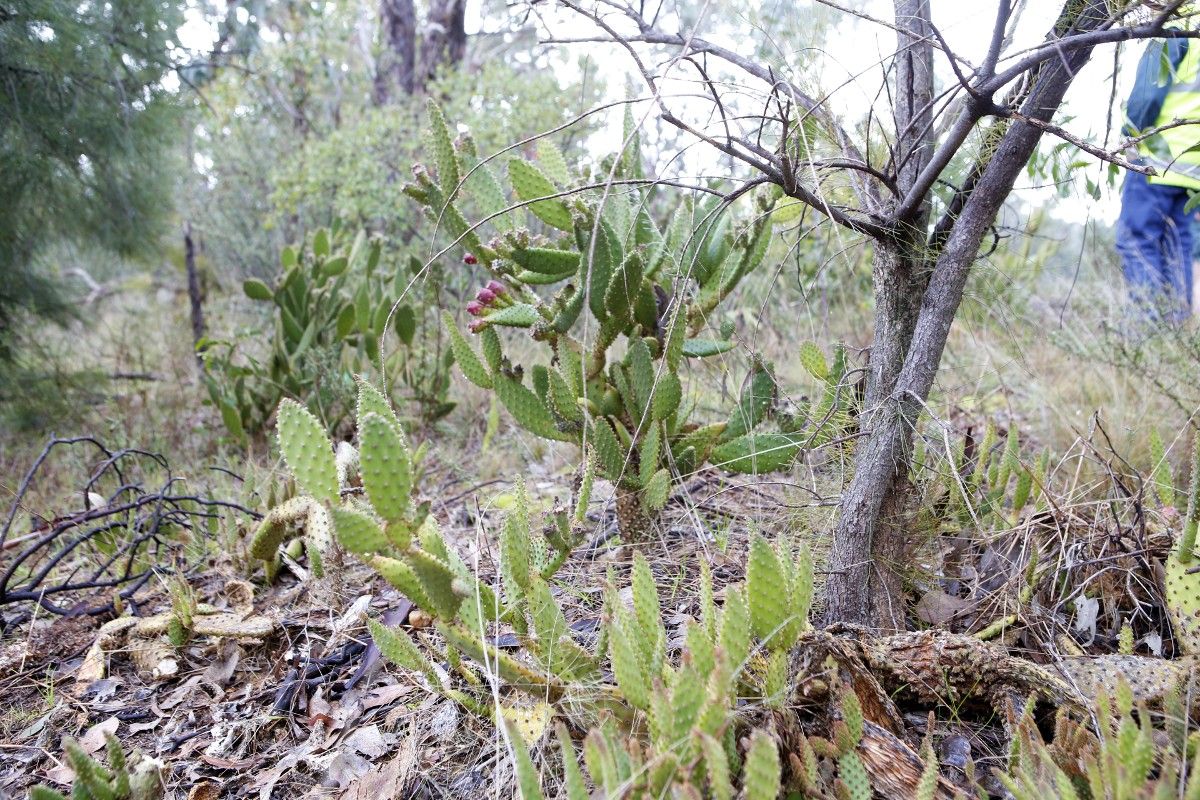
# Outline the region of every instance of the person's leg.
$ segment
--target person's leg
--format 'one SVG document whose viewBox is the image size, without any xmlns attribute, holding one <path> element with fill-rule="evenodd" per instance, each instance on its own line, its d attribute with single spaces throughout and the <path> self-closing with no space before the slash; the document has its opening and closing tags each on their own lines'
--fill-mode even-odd
<svg viewBox="0 0 1200 800">
<path fill-rule="evenodd" d="M 1162 292 L 1168 289 L 1170 272 L 1164 264 L 1164 243 L 1167 239 L 1171 210 L 1163 207 L 1160 187 L 1149 184 L 1145 175 L 1129 171 L 1123 184 L 1121 209 L 1116 232 L 1116 245 L 1131 298 L 1147 315 L 1155 316 Z"/>
<path fill-rule="evenodd" d="M 1193 221 L 1185 210 L 1189 197 L 1188 191 L 1180 187 L 1157 186 L 1164 208 L 1170 214 L 1164 243 L 1164 257 L 1162 263 L 1167 272 L 1163 277 L 1164 289 L 1171 295 L 1167 299 L 1174 311 L 1172 318 L 1180 322 L 1188 317 L 1191 303 L 1191 257 L 1193 235 Z"/>
</svg>

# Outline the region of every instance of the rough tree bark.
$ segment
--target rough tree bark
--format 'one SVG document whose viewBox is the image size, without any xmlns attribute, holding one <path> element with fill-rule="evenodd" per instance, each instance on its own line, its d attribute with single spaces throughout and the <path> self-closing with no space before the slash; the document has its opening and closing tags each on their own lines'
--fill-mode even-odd
<svg viewBox="0 0 1200 800">
<path fill-rule="evenodd" d="M 898 230 L 894 239 L 876 241 L 873 257 L 874 333 L 869 363 L 868 385 L 861 424 L 866 431 L 876 427 L 875 412 L 884 411 L 911 343 L 918 316 L 920 300 L 929 275 L 923 245 L 931 206 L 927 196 Z M 930 157 L 934 144 L 933 105 L 934 90 L 933 37 L 929 0 L 894 0 L 897 35 L 893 105 L 895 132 L 892 157 L 901 198 L 913 190 Z M 874 534 L 872 612 L 878 626 L 898 630 L 903 628 L 902 580 L 897 567 L 903 563 L 907 547 L 905 502 L 907 497 L 906 474 L 900 470 L 884 490 Z M 870 446 L 867 439 L 859 447 Z"/>
<path fill-rule="evenodd" d="M 203 350 L 201 346 L 201 342 L 206 332 L 203 308 L 203 294 L 199 275 L 195 260 L 195 249 L 190 222 L 184 222 L 184 245 L 185 267 L 186 271 L 194 352 L 198 368 L 203 372 Z"/>
<path fill-rule="evenodd" d="M 422 41 L 420 58 L 422 86 L 426 85 L 436 77 L 439 70 L 443 65 L 456 65 L 463 60 L 466 50 L 465 14 L 466 0 L 431 0 L 427 22 Z"/>
<path fill-rule="evenodd" d="M 385 105 L 399 98 L 423 91 L 443 67 L 458 65 L 466 54 L 465 10 L 466 0 L 431 0 L 422 36 L 417 36 L 417 15 L 413 0 L 380 0 L 379 17 L 383 46 L 377 65 L 373 89 L 373 99 L 376 105 Z"/>
<path fill-rule="evenodd" d="M 386 105 L 401 94 L 410 95 L 415 91 L 416 37 L 416 14 L 413 0 L 379 0 L 379 21 L 383 43 L 383 48 L 377 63 L 373 89 L 373 98 L 376 105 Z"/>
<path fill-rule="evenodd" d="M 889 584 L 872 565 L 893 555 L 901 530 L 883 534 L 885 513 L 897 511 L 911 457 L 915 425 L 932 388 L 948 336 L 963 295 L 965 284 L 983 239 L 1035 149 L 1043 131 L 1023 121 L 997 122 L 1008 126 L 992 153 L 984 155 L 977 176 L 934 257 L 927 286 L 922 294 L 907 346 L 902 341 L 912 307 L 889 294 L 905 287 L 903 275 L 881 285 L 885 293 L 875 296 L 885 318 L 875 334 L 875 342 L 884 344 L 889 359 L 879 366 L 872 351 L 872 372 L 878 370 L 877 387 L 891 386 L 890 391 L 876 391 L 866 436 L 856 453 L 855 474 L 843 496 L 841 514 L 835 530 L 826 619 L 862 622 L 878 627 L 895 627 L 896 612 L 887 610 L 895 584 Z M 1029 76 L 1021 116 L 1048 122 L 1059 107 L 1079 68 L 1090 58 L 1091 46 L 1068 49 L 1034 69 Z M 1053 36 L 1096 29 L 1108 18 L 1105 0 L 1067 0 Z M 967 130 L 994 111 L 990 94 L 974 98 L 967 112 Z M 920 13 L 921 3 L 898 0 L 897 9 L 904 5 Z"/>
</svg>

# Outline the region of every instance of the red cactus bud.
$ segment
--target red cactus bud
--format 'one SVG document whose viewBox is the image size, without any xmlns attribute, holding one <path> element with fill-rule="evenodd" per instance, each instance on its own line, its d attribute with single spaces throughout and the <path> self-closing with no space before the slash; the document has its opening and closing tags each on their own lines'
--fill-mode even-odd
<svg viewBox="0 0 1200 800">
<path fill-rule="evenodd" d="M 467 312 L 473 316 L 479 317 L 484 315 L 486 312 L 486 306 L 481 302 L 477 300 L 473 300 L 468 303 L 466 307 Z"/>
<path fill-rule="evenodd" d="M 463 257 L 463 263 L 467 265 L 476 265 L 478 261 L 477 257 L 471 253 L 466 253 Z"/>
<path fill-rule="evenodd" d="M 491 291 L 485 288 L 478 291 L 475 297 L 476 301 L 488 306 L 489 306 L 495 301 L 497 296 Z"/>
<path fill-rule="evenodd" d="M 481 317 L 470 322 L 468 327 L 471 333 L 478 333 L 486 327 L 487 321 Z"/>
<path fill-rule="evenodd" d="M 486 285 L 485 289 L 497 296 L 503 296 L 507 294 L 507 289 L 503 284 L 496 280 L 492 280 Z"/>
</svg>

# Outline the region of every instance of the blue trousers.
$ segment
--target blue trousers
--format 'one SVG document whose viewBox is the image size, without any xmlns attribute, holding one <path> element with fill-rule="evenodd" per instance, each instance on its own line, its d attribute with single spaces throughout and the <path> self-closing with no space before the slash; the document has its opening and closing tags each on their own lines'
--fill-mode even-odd
<svg viewBox="0 0 1200 800">
<path fill-rule="evenodd" d="M 1191 259 L 1193 238 L 1191 217 L 1183 212 L 1188 200 L 1188 190 L 1180 187 L 1149 183 L 1145 175 L 1128 171 L 1123 185 L 1121 209 L 1117 225 L 1116 246 L 1122 261 L 1123 271 L 1132 299 L 1150 315 L 1178 321 L 1188 317 L 1191 303 L 1193 281 Z"/>
</svg>

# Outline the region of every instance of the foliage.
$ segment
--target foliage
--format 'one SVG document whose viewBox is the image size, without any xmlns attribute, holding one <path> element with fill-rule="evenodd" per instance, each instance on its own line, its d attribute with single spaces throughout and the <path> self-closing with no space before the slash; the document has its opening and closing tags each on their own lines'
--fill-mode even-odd
<svg viewBox="0 0 1200 800">
<path fill-rule="evenodd" d="M 5 278 L 0 288 L 0 339 L 7 339 L 19 311 L 40 315 L 65 312 L 47 265 L 38 259 L 45 246 L 63 238 L 127 254 L 151 254 L 170 208 L 169 147 L 175 136 L 174 108 L 164 82 L 171 69 L 170 44 L 182 19 L 178 5 L 152 0 L 134 0 L 120 4 L 34 0 L 0 10 L 0 52 L 4 53 L 5 90 L 0 96 L 0 265 Z M 0 356 L 10 355 L 0 340 Z"/>
<path fill-rule="evenodd" d="M 440 336 L 429 342 L 417 339 L 417 314 L 412 304 L 394 302 L 406 292 L 408 273 L 380 259 L 384 244 L 378 239 L 368 240 L 363 230 L 353 237 L 337 224 L 331 229 L 321 229 L 298 248 L 285 248 L 281 259 L 284 272 L 273 288 L 253 277 L 244 281 L 243 291 L 252 300 L 273 305 L 274 330 L 267 364 L 241 351 L 246 339 L 205 343 L 206 386 L 229 431 L 237 437 L 260 431 L 282 397 L 299 398 L 332 429 L 339 427 L 353 405 L 353 375 L 379 363 L 382 342 L 390 323 L 400 344 L 383 363 L 388 374 L 405 382 L 424 419 L 438 419 L 454 407 L 444 399 L 448 387 L 449 351 L 439 352 Z"/>
<path fill-rule="evenodd" d="M 1153 729 L 1148 708 L 1135 705 L 1129 686 L 1123 683 L 1112 697 L 1102 694 L 1098 697 L 1099 732 L 1060 710 L 1050 744 L 1044 740 L 1036 724 L 1031 709 L 1027 709 L 1012 739 L 1006 770 L 997 770 L 998 777 L 1016 800 L 1141 800 L 1145 798 L 1185 797 L 1189 800 L 1200 797 L 1200 761 L 1188 763 L 1195 746 L 1187 731 L 1188 712 L 1178 693 L 1167 704 L 1167 729 L 1164 736 Z"/>
<path fill-rule="evenodd" d="M 918 437 L 914 453 L 912 471 L 913 481 L 923 488 L 925 496 L 921 512 L 927 518 L 923 521 L 934 528 L 952 526 L 962 529 L 998 530 L 1016 525 L 1026 510 L 1044 506 L 1050 453 L 1044 449 L 1036 461 L 1022 457 L 1018 428 L 1013 424 L 1003 441 L 999 441 L 996 426 L 989 421 L 978 441 L 963 437 L 952 448 L 948 439 Z"/>
<path fill-rule="evenodd" d="M 632 605 L 625 606 L 612 586 L 605 597 L 606 624 L 594 649 L 575 641 L 551 587 L 555 574 L 580 538 L 577 529 L 587 505 L 590 481 L 586 479 L 573 516 L 557 511 L 544 534 L 535 534 L 523 489 L 500 534 L 500 582 L 490 585 L 468 567 L 442 537 L 424 505 L 414 503 L 413 459 L 384 397 L 366 383 L 360 386 L 357 466 L 366 499 L 349 493 L 340 501 L 338 487 L 352 481 L 314 418 L 296 404 L 285 404 L 280 413 L 280 445 L 308 508 L 303 522 L 286 503 L 267 514 L 250 550 L 256 558 L 270 558 L 297 521 L 310 537 L 332 530 L 340 546 L 358 555 L 433 617 L 447 650 L 433 660 L 406 633 L 371 622 L 372 635 L 386 658 L 426 677 L 432 687 L 470 711 L 501 720 L 525 719 L 527 725 L 509 728 L 525 796 L 534 796 L 535 775 L 522 748 L 530 728 L 537 739 L 546 726 L 529 723 L 529 704 L 492 706 L 492 693 L 476 670 L 481 668 L 508 687 L 575 719 L 607 719 L 590 733 L 584 747 L 585 762 L 594 782 L 614 790 L 618 784 L 656 796 L 669 785 L 715 781 L 731 797 L 730 780 L 742 762 L 733 725 L 737 698 L 756 697 L 769 704 L 781 704 L 787 689 L 784 677 L 788 652 L 806 628 L 813 589 L 812 563 L 806 549 L 795 553 L 755 539 L 745 587 L 729 587 L 723 611 L 715 608 L 710 574 L 702 571 L 702 619 L 689 621 L 686 650 L 676 661 L 669 657 L 663 615 L 649 562 L 638 553 L 632 572 Z M 752 797 L 775 796 L 766 787 L 780 785 L 780 767 L 773 739 L 759 731 L 745 756 L 745 787 Z M 527 661 L 493 647 L 486 627 L 495 621 L 513 625 L 533 658 Z M 468 688 L 458 689 L 436 665 L 448 659 Z M 579 766 L 569 736 L 560 734 L 566 757 Z M 634 739 L 637 730 L 648 732 L 640 745 Z M 616 683 L 604 680 L 608 668 Z"/>
<path fill-rule="evenodd" d="M 681 376 L 682 359 L 716 356 L 735 347 L 727 327 L 714 338 L 702 336 L 712 314 L 763 261 L 770 241 L 775 194 L 758 195 L 750 218 L 738 221 L 732 210 L 713 201 L 671 209 L 672 224 L 664 234 L 651 214 L 653 195 L 641 187 L 641 165 L 629 156 L 604 161 L 603 169 L 624 181 L 621 187 L 585 188 L 581 178 L 572 177 L 561 154 L 546 139 L 539 142 L 537 164 L 516 157 L 508 163 L 511 202 L 488 165 L 480 163 L 469 138 L 453 140 L 440 108 L 430 104 L 430 124 L 437 171 L 418 164 L 407 192 L 424 206 L 435 227 L 466 250 L 465 263 L 481 265 L 494 277 L 466 308 L 482 344 L 482 357 L 462 336 L 448 312 L 444 317 L 455 359 L 468 380 L 494 393 L 518 424 L 541 438 L 575 443 L 594 456 L 599 473 L 618 485 L 617 515 L 626 538 L 643 538 L 649 519 L 667 502 L 672 471 L 685 476 L 709 462 L 736 472 L 767 472 L 786 468 L 805 444 L 816 442 L 800 433 L 803 421 L 783 419 L 776 433 L 761 428 L 774 415 L 778 390 L 770 364 L 754 357 L 738 403 L 726 421 L 703 425 L 691 421 Z M 548 351 L 549 362 L 532 365 L 527 387 L 524 368 L 505 356 L 498 328 L 522 328 Z M 484 225 L 469 225 L 458 205 L 461 196 L 469 197 L 498 235 L 486 244 L 479 237 Z M 534 216 L 539 234 L 520 226 L 526 209 Z M 537 287 L 566 284 L 548 298 Z M 613 352 L 623 339 L 623 357 Z M 638 153 L 636 139 L 626 153 Z"/>
<path fill-rule="evenodd" d="M 87 754 L 76 741 L 68 739 L 65 744 L 67 759 L 75 775 L 71 796 L 77 800 L 103 799 L 108 800 L 159 800 L 166 794 L 162 763 L 138 754 L 127 760 L 120 743 L 113 735 L 106 735 L 107 767 Z M 30 800 L 66 800 L 62 794 L 46 786 L 37 786 L 30 791 Z"/>
</svg>

